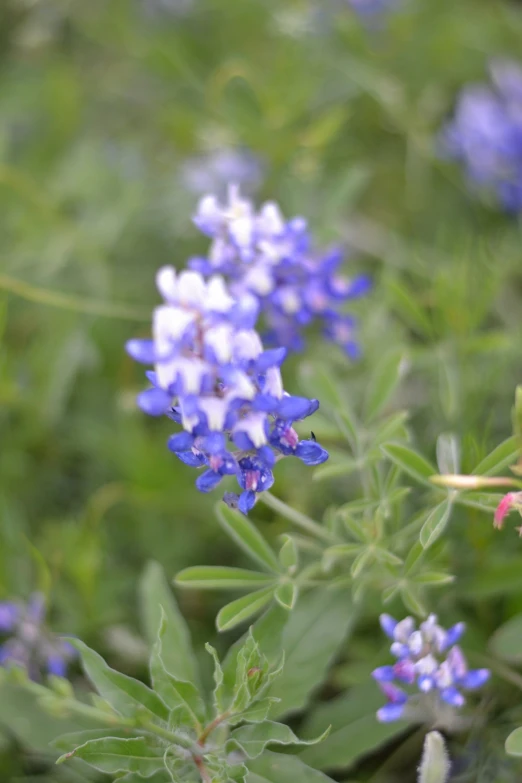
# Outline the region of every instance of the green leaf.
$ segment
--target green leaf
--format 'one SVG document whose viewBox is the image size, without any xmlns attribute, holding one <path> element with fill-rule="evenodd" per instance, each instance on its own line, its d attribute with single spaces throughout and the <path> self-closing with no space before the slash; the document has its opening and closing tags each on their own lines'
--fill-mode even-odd
<svg viewBox="0 0 522 783">
<path fill-rule="evenodd" d="M 458 438 L 453 433 L 443 433 L 438 438 L 436 448 L 438 469 L 440 474 L 460 474 L 460 447 Z"/>
<path fill-rule="evenodd" d="M 412 547 L 405 561 L 404 566 L 405 573 L 408 574 L 417 567 L 420 563 L 424 555 L 424 548 L 420 542 L 421 541 L 417 541 Z"/>
<path fill-rule="evenodd" d="M 247 517 L 240 512 L 230 508 L 221 501 L 215 508 L 218 519 L 225 531 L 238 545 L 242 550 L 261 565 L 271 572 L 280 573 L 281 569 L 277 558 L 263 537 Z"/>
<path fill-rule="evenodd" d="M 256 701 L 239 714 L 235 720 L 230 720 L 227 722 L 231 725 L 238 722 L 259 723 L 266 720 L 273 704 L 279 703 L 279 699 L 272 697 L 265 697 Z"/>
<path fill-rule="evenodd" d="M 117 783 L 143 783 L 144 779 L 146 779 L 147 783 L 172 783 L 173 779 L 169 772 L 165 770 L 161 770 L 145 778 L 138 773 L 130 772 L 121 777 L 117 777 Z"/>
<path fill-rule="evenodd" d="M 184 569 L 177 574 L 175 581 L 178 585 L 204 589 L 236 589 L 262 587 L 273 583 L 274 579 L 265 573 L 251 571 L 239 568 L 220 566 L 195 566 Z"/>
<path fill-rule="evenodd" d="M 287 582 L 279 585 L 276 589 L 274 594 L 275 598 L 282 607 L 289 610 L 293 609 L 297 600 L 298 594 L 298 589 L 295 583 Z"/>
<path fill-rule="evenodd" d="M 213 693 L 213 703 L 218 713 L 221 713 L 224 709 L 224 689 L 223 685 L 224 681 L 224 673 L 216 650 L 209 643 L 205 643 L 205 648 L 212 657 L 214 662 L 214 668 L 213 677 L 215 686 Z"/>
<path fill-rule="evenodd" d="M 249 594 L 238 599 L 228 604 L 221 609 L 216 618 L 216 625 L 219 631 L 229 630 L 239 624 L 256 614 L 273 599 L 275 590 L 272 586 Z"/>
<path fill-rule="evenodd" d="M 308 766 L 296 756 L 265 751 L 261 756 L 254 760 L 247 761 L 248 774 L 245 783 L 288 783 L 293 780 L 297 783 L 332 783 L 331 779 L 319 771 Z"/>
<path fill-rule="evenodd" d="M 374 558 L 374 554 L 371 547 L 366 547 L 358 554 L 351 565 L 350 572 L 352 579 L 356 580 Z"/>
<path fill-rule="evenodd" d="M 454 581 L 455 577 L 450 574 L 439 572 L 431 572 L 427 571 L 417 575 L 412 578 L 412 581 L 418 584 L 437 586 L 442 586 Z"/>
<path fill-rule="evenodd" d="M 522 614 L 518 614 L 511 618 L 499 628 L 495 632 L 490 641 L 490 646 L 495 655 L 503 660 L 516 664 L 522 663 Z"/>
<path fill-rule="evenodd" d="M 298 565 L 298 551 L 294 539 L 290 536 L 285 534 L 282 536 L 283 540 L 283 544 L 279 553 L 279 560 L 283 568 L 289 572 L 294 573 Z"/>
<path fill-rule="evenodd" d="M 407 411 L 399 411 L 387 417 L 378 424 L 372 432 L 371 441 L 372 451 L 377 447 L 388 441 L 399 441 L 406 440 L 408 436 L 408 432 L 405 425 L 409 415 Z M 382 458 L 379 451 L 379 459 Z"/>
<path fill-rule="evenodd" d="M 392 552 L 381 547 L 373 546 L 373 554 L 376 560 L 386 563 L 393 566 L 397 566 L 402 565 L 403 561 L 396 555 Z"/>
<path fill-rule="evenodd" d="M 130 739 L 124 739 L 112 737 L 89 741 L 57 759 L 57 765 L 73 757 L 81 759 L 102 772 L 111 773 L 126 771 L 136 772 L 147 776 L 162 768 L 164 750 L 160 748 L 151 746 L 150 740 L 143 737 Z"/>
<path fill-rule="evenodd" d="M 503 442 L 498 446 L 473 469 L 472 473 L 476 475 L 489 476 L 502 472 L 505 468 L 509 467 L 515 463 L 520 455 L 521 449 L 521 442 L 519 436 L 512 436 Z"/>
<path fill-rule="evenodd" d="M 315 708 L 307 719 L 301 731 L 305 737 L 315 736 L 331 726 L 330 735 L 320 744 L 304 750 L 299 757 L 312 766 L 327 770 L 346 768 L 355 763 L 359 757 L 374 751 L 386 742 L 403 732 L 408 727 L 404 722 L 390 723 L 378 723 L 375 712 L 384 704 L 383 697 L 376 685 L 370 682 L 353 687 L 346 693 Z"/>
<path fill-rule="evenodd" d="M 271 721 L 266 721 L 262 723 L 245 725 L 234 730 L 231 735 L 231 741 L 237 746 L 244 751 L 248 758 L 253 759 L 258 757 L 269 744 L 290 745 L 312 745 L 318 743 L 327 736 L 329 729 L 326 729 L 324 733 L 319 737 L 315 739 L 305 740 L 300 740 L 287 725 Z"/>
<path fill-rule="evenodd" d="M 280 649 L 285 650 L 285 666 L 276 684 L 266 695 L 279 697 L 282 701 L 273 707 L 272 718 L 300 710 L 305 707 L 314 690 L 321 685 L 327 674 L 329 666 L 349 632 L 355 619 L 353 608 L 344 592 L 336 592 L 323 589 L 307 593 L 301 597 L 296 607 L 289 616 L 283 631 Z"/>
<path fill-rule="evenodd" d="M 107 665 L 103 658 L 78 639 L 69 637 L 69 642 L 79 651 L 85 673 L 103 698 L 113 706 L 115 710 L 125 717 L 133 717 L 138 713 L 145 711 L 151 715 L 166 721 L 169 716 L 169 711 L 161 699 L 149 688 L 143 683 L 114 670 Z"/>
<path fill-rule="evenodd" d="M 53 740 L 50 745 L 55 748 L 67 752 L 73 750 L 77 747 L 86 743 L 92 740 L 107 738 L 131 738 L 136 737 L 138 731 L 131 728 L 124 728 L 113 727 L 104 729 L 95 729 L 72 732 L 62 735 Z"/>
<path fill-rule="evenodd" d="M 420 532 L 420 542 L 424 549 L 429 548 L 442 534 L 449 520 L 452 508 L 452 502 L 447 498 L 432 510 L 424 523 Z"/>
<path fill-rule="evenodd" d="M 414 590 L 410 584 L 405 586 L 401 587 L 400 591 L 402 599 L 407 609 L 419 617 L 425 617 L 427 613 L 424 605 L 420 599 L 416 590 Z"/>
<path fill-rule="evenodd" d="M 150 659 L 150 666 L 151 678 L 154 689 L 170 710 L 179 710 L 185 721 L 190 723 L 199 732 L 201 725 L 206 719 L 206 713 L 205 706 L 196 686 L 189 682 L 180 680 L 173 676 L 166 668 L 162 656 L 162 643 L 168 628 L 168 622 L 165 614 L 163 614 L 161 620 L 157 641 L 153 647 Z"/>
<path fill-rule="evenodd" d="M 506 740 L 505 745 L 505 749 L 507 754 L 512 756 L 516 756 L 518 757 L 522 756 L 522 727 L 519 727 L 510 734 Z"/>
<path fill-rule="evenodd" d="M 405 362 L 404 350 L 395 348 L 380 359 L 372 375 L 365 397 L 365 420 L 370 421 L 380 414 L 392 396 L 399 383 Z"/>
<path fill-rule="evenodd" d="M 339 461 L 335 461 L 319 467 L 314 471 L 313 477 L 313 481 L 321 481 L 342 476 L 348 476 L 359 468 L 359 463 L 353 458 L 347 457 Z"/>
<path fill-rule="evenodd" d="M 143 627 L 151 648 L 155 644 L 163 610 L 167 618 L 167 625 L 162 642 L 162 657 L 169 672 L 180 679 L 197 683 L 199 679 L 195 657 L 192 648 L 188 627 L 177 605 L 172 590 L 168 584 L 161 566 L 157 563 L 151 561 L 146 565 L 139 586 L 140 606 Z"/>
<path fill-rule="evenodd" d="M 421 455 L 412 449 L 400 443 L 389 443 L 380 447 L 381 449 L 388 458 L 402 470 L 417 481 L 433 488 L 433 486 L 428 479 L 437 473 L 437 469 Z"/>
</svg>

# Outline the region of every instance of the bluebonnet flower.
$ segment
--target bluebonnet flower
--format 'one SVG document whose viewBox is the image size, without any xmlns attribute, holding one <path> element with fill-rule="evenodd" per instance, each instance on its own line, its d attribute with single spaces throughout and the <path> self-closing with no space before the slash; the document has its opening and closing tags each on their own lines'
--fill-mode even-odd
<svg viewBox="0 0 522 783">
<path fill-rule="evenodd" d="M 268 330 L 267 338 L 271 344 L 297 350 L 303 349 L 303 329 L 317 319 L 323 324 L 325 336 L 339 343 L 351 358 L 358 355 L 355 333 L 356 321 L 344 312 L 345 303 L 362 296 L 369 290 L 370 282 L 367 276 L 348 278 L 338 272 L 344 258 L 339 249 L 317 254 L 313 249 L 306 221 L 299 216 L 286 221 L 276 203 L 266 202 L 257 213 L 252 202 L 242 197 L 237 186 L 230 186 L 226 203 L 221 204 L 215 196 L 207 195 L 200 202 L 193 220 L 198 229 L 211 238 L 212 242 L 207 257 L 192 258 L 189 263 L 191 269 L 209 275 L 219 272 L 229 278 L 231 294 L 239 298 L 249 293 L 257 299 Z"/>
<path fill-rule="evenodd" d="M 189 158 L 183 163 L 181 170 L 182 179 L 188 190 L 200 196 L 208 192 L 224 194 L 230 181 L 236 182 L 247 192 L 255 191 L 261 183 L 263 178 L 263 166 L 260 159 L 247 149 L 223 147 L 211 151 L 206 154 Z"/>
<path fill-rule="evenodd" d="M 258 493 L 267 490 L 274 482 L 272 469 L 278 457 L 293 455 L 310 465 L 320 464 L 328 458 L 327 452 L 315 441 L 300 441 L 291 424 L 312 414 L 319 406 L 318 401 L 289 395 L 284 391 L 280 370 L 287 351 L 280 347 L 265 351 L 255 327 L 259 306 L 255 297 L 246 293 L 238 300 L 231 296 L 221 276 L 214 275 L 206 282 L 198 272 L 186 270 L 177 275 L 173 267 L 164 267 L 157 273 L 157 286 L 165 301 L 153 313 L 153 340 L 130 340 L 125 348 L 136 361 L 155 365 L 155 370 L 146 374 L 153 386 L 139 395 L 138 404 L 149 415 L 166 414 L 183 428 L 171 437 L 167 446 L 184 464 L 203 469 L 196 481 L 197 488 L 204 493 L 213 490 L 226 475 L 235 475 L 242 490 L 236 504 L 244 514 L 251 509 Z"/>
<path fill-rule="evenodd" d="M 468 177 L 474 185 L 492 190 L 503 207 L 510 212 L 519 212 L 522 208 L 522 68 L 508 60 L 492 63 L 490 69 L 493 85 L 471 85 L 463 90 L 458 100 L 453 120 L 445 127 L 443 134 L 443 145 L 448 154 L 463 163 Z"/>
<path fill-rule="evenodd" d="M 470 670 L 460 648 L 457 644 L 465 629 L 464 623 L 458 623 L 447 630 L 438 625 L 436 615 L 432 614 L 416 629 L 413 618 L 407 617 L 398 623 L 391 615 L 383 614 L 380 618 L 381 626 L 388 637 L 393 640 L 390 651 L 397 659 L 396 664 L 380 667 L 372 673 L 389 702 L 377 712 L 378 719 L 383 722 L 393 721 L 406 716 L 411 695 L 394 683 L 416 687 L 421 694 L 433 694 L 444 703 L 456 708 L 462 707 L 466 700 L 460 691 L 479 688 L 489 679 L 490 673 L 487 669 Z"/>
<path fill-rule="evenodd" d="M 8 637 L 0 646 L 0 664 L 4 666 L 15 665 L 24 668 L 32 680 L 40 680 L 43 671 L 56 676 L 66 676 L 68 662 L 75 654 L 74 648 L 67 642 L 51 634 L 44 626 L 45 616 L 45 602 L 41 594 L 33 594 L 25 604 L 19 601 L 0 601 L 0 634 Z"/>
<path fill-rule="evenodd" d="M 398 4 L 398 0 L 345 0 L 357 14 L 363 17 L 373 17 L 390 10 Z"/>
</svg>

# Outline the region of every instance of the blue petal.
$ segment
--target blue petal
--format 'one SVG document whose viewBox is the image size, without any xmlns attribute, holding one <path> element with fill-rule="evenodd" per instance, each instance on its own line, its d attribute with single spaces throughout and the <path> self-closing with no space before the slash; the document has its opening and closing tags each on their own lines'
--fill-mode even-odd
<svg viewBox="0 0 522 783">
<path fill-rule="evenodd" d="M 253 507 L 255 503 L 256 497 L 256 493 L 250 489 L 246 491 L 242 492 L 239 498 L 238 507 L 241 512 L 246 515 Z"/>
<path fill-rule="evenodd" d="M 397 625 L 397 621 L 391 616 L 387 614 L 381 614 L 379 619 L 380 623 L 382 629 L 389 638 L 394 639 L 394 630 Z"/>
<path fill-rule="evenodd" d="M 145 372 L 145 375 L 149 381 L 153 386 L 158 386 L 157 374 L 155 371 L 149 370 Z"/>
<path fill-rule="evenodd" d="M 67 665 L 65 659 L 59 654 L 55 653 L 48 656 L 47 661 L 47 669 L 49 674 L 60 677 L 65 677 L 67 672 Z"/>
<path fill-rule="evenodd" d="M 461 693 L 454 687 L 449 687 L 440 691 L 440 696 L 444 701 L 452 706 L 457 707 L 461 707 L 465 702 L 465 700 Z"/>
<path fill-rule="evenodd" d="M 252 402 L 252 410 L 257 411 L 261 411 L 269 413 L 275 412 L 280 402 L 277 398 L 268 394 L 258 393 Z"/>
<path fill-rule="evenodd" d="M 187 451 L 191 448 L 194 442 L 194 437 L 189 433 L 184 431 L 175 434 L 169 437 L 167 444 L 168 448 L 173 452 Z"/>
<path fill-rule="evenodd" d="M 319 406 L 318 400 L 311 400 L 306 398 L 288 395 L 290 396 L 283 397 L 279 404 L 277 410 L 278 415 L 283 419 L 297 420 L 305 418 L 315 412 Z"/>
<path fill-rule="evenodd" d="M 357 298 L 365 295 L 371 290 L 372 286 L 372 281 L 370 277 L 365 275 L 361 275 L 356 278 L 352 281 L 347 295 L 351 298 Z"/>
<path fill-rule="evenodd" d="M 223 501 L 229 508 L 236 509 L 238 508 L 239 496 L 237 493 L 230 492 L 226 492 L 223 496 Z"/>
<path fill-rule="evenodd" d="M 256 367 L 259 372 L 264 372 L 269 368 L 275 366 L 280 366 L 284 360 L 287 354 L 287 349 L 283 347 L 276 348 L 264 351 L 256 360 Z"/>
<path fill-rule="evenodd" d="M 134 360 L 144 364 L 153 364 L 156 360 L 156 354 L 153 340 L 147 339 L 131 339 L 125 343 L 125 350 Z"/>
<path fill-rule="evenodd" d="M 479 669 L 475 670 L 471 670 L 467 673 L 462 682 L 462 686 L 467 689 L 474 689 L 482 687 L 489 679 L 491 675 L 490 671 L 487 669 Z"/>
<path fill-rule="evenodd" d="M 233 441 L 237 448 L 243 451 L 248 451 L 255 447 L 245 431 L 241 430 L 237 430 L 233 435 Z"/>
<path fill-rule="evenodd" d="M 377 720 L 384 723 L 391 722 L 398 720 L 402 717 L 404 713 L 404 705 L 398 704 L 389 704 L 377 710 Z"/>
<path fill-rule="evenodd" d="M 275 465 L 275 455 L 270 446 L 264 445 L 257 450 L 257 455 L 259 459 L 263 462 L 266 467 L 271 468 Z"/>
<path fill-rule="evenodd" d="M 201 446 L 202 450 L 209 454 L 219 454 L 225 450 L 225 436 L 220 432 L 212 432 L 204 437 Z"/>
<path fill-rule="evenodd" d="M 295 450 L 296 456 L 308 465 L 316 465 L 324 463 L 329 457 L 328 452 L 315 441 L 311 440 L 304 440 L 299 442 Z"/>
<path fill-rule="evenodd" d="M 393 666 L 382 666 L 375 669 L 372 673 L 372 677 L 376 680 L 380 682 L 389 682 L 393 681 L 394 677 L 394 671 Z"/>
<path fill-rule="evenodd" d="M 441 652 L 456 644 L 460 639 L 465 630 L 465 623 L 461 622 L 456 624 L 447 630 L 443 643 L 441 646 Z"/>
<path fill-rule="evenodd" d="M 417 686 L 422 692 L 427 693 L 432 690 L 435 684 L 433 678 L 429 675 L 419 675 L 417 682 Z"/>
<path fill-rule="evenodd" d="M 157 388 L 151 388 L 140 393 L 137 398 L 137 402 L 142 411 L 153 416 L 159 416 L 165 414 L 169 408 L 171 403 L 171 398 L 164 390 Z"/>
<path fill-rule="evenodd" d="M 178 459 L 188 466 L 193 467 L 200 467 L 205 464 L 205 459 L 204 455 L 200 453 L 196 453 L 190 450 L 186 451 L 175 452 Z"/>
<path fill-rule="evenodd" d="M 196 488 L 200 491 L 206 493 L 211 491 L 221 482 L 222 476 L 218 473 L 212 470 L 207 470 L 197 478 L 196 483 Z"/>
<path fill-rule="evenodd" d="M 13 628 L 17 620 L 19 614 L 19 610 L 16 604 L 12 602 L 7 601 L 3 602 L 0 602 L 0 632 L 10 632 Z"/>
</svg>

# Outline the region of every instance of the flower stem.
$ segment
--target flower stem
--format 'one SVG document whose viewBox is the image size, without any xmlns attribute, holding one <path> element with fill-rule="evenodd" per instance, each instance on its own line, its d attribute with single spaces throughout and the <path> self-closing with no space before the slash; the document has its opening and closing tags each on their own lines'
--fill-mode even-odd
<svg viewBox="0 0 522 783">
<path fill-rule="evenodd" d="M 209 736 L 215 728 L 230 717 L 230 714 L 227 710 L 212 720 L 203 730 L 198 739 L 198 744 L 203 747 L 205 743 Z"/>
<path fill-rule="evenodd" d="M 329 543 L 337 541 L 337 538 L 328 530 L 304 514 L 297 510 L 292 508 L 269 492 L 266 491 L 259 494 L 259 499 L 274 511 L 278 513 L 297 526 L 306 531 L 310 534 Z"/>
</svg>

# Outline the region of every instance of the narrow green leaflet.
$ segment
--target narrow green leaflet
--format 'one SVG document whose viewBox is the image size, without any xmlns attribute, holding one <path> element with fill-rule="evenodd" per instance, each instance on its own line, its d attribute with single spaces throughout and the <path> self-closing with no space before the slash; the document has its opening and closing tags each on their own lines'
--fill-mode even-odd
<svg viewBox="0 0 522 783">
<path fill-rule="evenodd" d="M 406 473 L 420 483 L 433 487 L 429 480 L 431 476 L 437 474 L 437 469 L 421 455 L 412 449 L 400 443 L 389 443 L 381 446 L 381 450 L 389 459 Z"/>
<path fill-rule="evenodd" d="M 517 436 L 512 436 L 504 441 L 498 446 L 473 469 L 472 473 L 476 475 L 491 476 L 501 472 L 515 463 L 519 456 L 522 448 L 521 439 Z"/>
<path fill-rule="evenodd" d="M 165 635 L 168 625 L 165 614 L 162 618 L 157 640 L 152 650 L 150 661 L 151 680 L 155 691 L 161 698 L 170 710 L 180 710 L 188 722 L 199 731 L 202 723 L 206 721 L 206 711 L 204 703 L 195 685 L 190 682 L 179 680 L 166 670 L 162 657 L 162 641 Z"/>
<path fill-rule="evenodd" d="M 212 656 L 214 663 L 213 677 L 215 686 L 213 693 L 213 702 L 217 712 L 220 713 L 224 710 L 224 699 L 225 695 L 224 688 L 224 673 L 216 650 L 207 642 L 205 646 L 206 651 Z"/>
<path fill-rule="evenodd" d="M 97 689 L 101 696 L 105 699 L 124 717 L 133 717 L 140 712 L 147 711 L 150 715 L 166 721 L 169 716 L 169 711 L 157 694 L 141 682 L 110 668 L 101 656 L 79 640 L 70 638 L 70 642 L 80 653 L 85 673 Z"/>
<path fill-rule="evenodd" d="M 275 591 L 274 596 L 280 605 L 286 609 L 291 610 L 293 609 L 296 603 L 298 594 L 298 589 L 295 583 L 288 582 L 279 585 Z"/>
<path fill-rule="evenodd" d="M 266 751 L 255 760 L 251 760 L 247 763 L 248 773 L 245 783 L 332 783 L 331 779 L 319 771 L 308 766 L 297 756 Z"/>
<path fill-rule="evenodd" d="M 60 736 L 50 743 L 52 747 L 62 751 L 68 752 L 92 740 L 108 738 L 137 738 L 139 731 L 131 728 L 125 728 L 111 727 L 113 728 L 85 730 L 67 733 Z"/>
<path fill-rule="evenodd" d="M 306 706 L 311 695 L 325 680 L 330 664 L 349 632 L 355 619 L 354 610 L 345 592 L 318 590 L 303 595 L 294 609 L 288 616 L 288 621 L 284 627 L 281 642 L 281 648 L 285 653 L 285 663 L 284 668 L 275 685 L 267 694 L 281 699 L 279 704 L 273 705 L 272 718 L 300 710 Z"/>
<path fill-rule="evenodd" d="M 134 772 L 147 776 L 162 768 L 164 749 L 151 747 L 151 742 L 149 738 L 124 739 L 112 737 L 89 741 L 57 759 L 58 764 L 75 757 L 80 758 L 102 772 L 113 773 L 125 771 Z"/>
<path fill-rule="evenodd" d="M 216 625 L 219 631 L 224 631 L 232 628 L 250 618 L 256 614 L 271 602 L 274 596 L 274 587 L 269 587 L 249 594 L 238 599 L 228 604 L 221 609 L 216 618 Z"/>
<path fill-rule="evenodd" d="M 351 457 L 347 457 L 338 461 L 333 461 L 331 465 L 329 460 L 327 464 L 318 467 L 314 472 L 313 477 L 313 481 L 321 481 L 342 476 L 347 476 L 356 471 L 359 467 L 358 461 Z"/>
<path fill-rule="evenodd" d="M 167 625 L 162 643 L 162 657 L 169 672 L 180 679 L 195 682 L 199 681 L 195 657 L 192 648 L 188 627 L 180 611 L 160 565 L 155 562 L 148 562 L 140 581 L 139 588 L 142 622 L 146 636 L 151 647 L 156 642 L 157 634 L 160 623 L 162 608 L 167 618 Z"/>
<path fill-rule="evenodd" d="M 352 765 L 360 757 L 376 749 L 387 741 L 403 732 L 407 726 L 405 722 L 391 723 L 378 723 L 376 716 L 377 709 L 383 705 L 384 699 L 382 694 L 374 683 L 370 682 L 352 688 L 349 692 L 318 706 L 307 719 L 301 731 L 305 737 L 313 737 L 331 727 L 330 734 L 318 745 L 306 749 L 299 755 L 306 763 L 324 770 L 345 768 Z"/>
<path fill-rule="evenodd" d="M 253 588 L 266 586 L 274 582 L 274 578 L 264 573 L 251 571 L 239 568 L 220 566 L 197 566 L 187 568 L 178 573 L 175 580 L 178 585 L 203 589 L 232 589 Z"/>
<path fill-rule="evenodd" d="M 510 734 L 506 740 L 505 745 L 506 754 L 519 757 L 522 756 L 522 727 L 519 727 Z"/>
<path fill-rule="evenodd" d="M 436 447 L 437 459 L 437 463 L 440 474 L 456 474 L 460 473 L 460 445 L 457 437 L 451 433 L 443 433 L 438 437 Z"/>
<path fill-rule="evenodd" d="M 283 537 L 283 544 L 279 552 L 279 561 L 283 568 L 291 573 L 295 571 L 298 565 L 298 551 L 294 539 L 290 536 L 285 534 Z"/>
<path fill-rule="evenodd" d="M 237 722 L 258 723 L 267 720 L 272 705 L 280 701 L 274 697 L 265 697 L 256 701 L 241 713 L 235 721 L 229 721 L 230 726 Z"/>
<path fill-rule="evenodd" d="M 281 567 L 277 558 L 261 534 L 247 517 L 240 512 L 230 508 L 221 501 L 215 508 L 218 519 L 225 531 L 237 544 L 243 551 L 269 571 L 277 573 L 281 573 Z"/>
<path fill-rule="evenodd" d="M 420 542 L 424 549 L 429 548 L 443 533 L 449 520 L 452 508 L 452 503 L 448 498 L 433 509 L 428 516 L 420 532 Z"/>
<path fill-rule="evenodd" d="M 398 385 L 405 365 L 404 354 L 404 350 L 395 348 L 380 359 L 373 373 L 365 398 L 365 405 L 364 410 L 365 416 L 365 420 L 370 421 L 381 413 L 392 396 Z"/>
<path fill-rule="evenodd" d="M 495 655 L 505 661 L 519 665 L 522 661 L 522 614 L 517 614 L 497 629 L 490 641 L 490 646 Z"/>
<path fill-rule="evenodd" d="M 230 744 L 237 746 L 244 751 L 248 758 L 253 759 L 259 756 L 269 744 L 290 745 L 298 746 L 301 745 L 310 745 L 318 743 L 326 737 L 329 731 L 329 728 L 319 737 L 315 739 L 305 740 L 300 740 L 287 725 L 271 721 L 266 721 L 262 723 L 245 725 L 234 730 L 231 735 Z"/>
<path fill-rule="evenodd" d="M 165 770 L 157 772 L 150 776 L 148 774 L 145 780 L 149 783 L 170 783 L 174 780 L 170 773 Z M 138 773 L 130 772 L 127 774 L 117 778 L 117 783 L 143 783 L 144 777 Z"/>
</svg>

